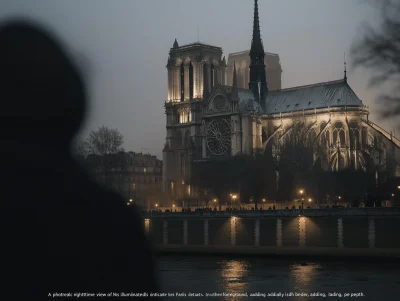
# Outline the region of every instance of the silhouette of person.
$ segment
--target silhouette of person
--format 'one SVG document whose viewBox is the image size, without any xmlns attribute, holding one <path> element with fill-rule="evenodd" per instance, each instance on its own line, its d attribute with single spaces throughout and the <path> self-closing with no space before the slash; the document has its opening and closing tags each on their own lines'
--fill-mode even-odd
<svg viewBox="0 0 400 301">
<path fill-rule="evenodd" d="M 152 253 L 144 232 L 144 223 L 135 207 L 127 206 L 122 198 L 91 180 L 70 155 L 71 140 L 84 119 L 86 104 L 86 92 L 80 73 L 67 54 L 51 34 L 35 23 L 24 21 L 11 21 L 0 25 L 0 78 L 2 107 L 0 111 L 1 151 L 1 232 L 1 247 L 3 255 L 1 259 L 1 271 L 3 278 L 2 299 L 38 300 L 47 298 L 54 293 L 90 293 L 157 292 Z M 31 298 L 20 298 L 25 295 Z"/>
</svg>

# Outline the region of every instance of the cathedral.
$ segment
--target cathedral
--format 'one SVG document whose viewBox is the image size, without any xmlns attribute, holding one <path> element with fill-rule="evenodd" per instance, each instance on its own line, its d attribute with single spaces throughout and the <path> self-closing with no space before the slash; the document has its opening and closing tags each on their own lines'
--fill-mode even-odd
<svg viewBox="0 0 400 301">
<path fill-rule="evenodd" d="M 238 155 L 253 155 L 257 152 L 265 152 L 268 147 L 274 158 L 279 161 L 280 149 L 297 135 L 296 125 L 301 125 L 302 132 L 311 145 L 315 145 L 314 162 L 318 162 L 325 171 L 336 171 L 345 169 L 366 170 L 368 162 L 372 161 L 377 172 L 384 171 L 391 177 L 400 177 L 400 140 L 369 120 L 369 110 L 358 97 L 347 82 L 346 69 L 342 79 L 285 89 L 281 88 L 281 68 L 278 55 L 265 52 L 260 32 L 258 0 L 254 0 L 253 32 L 250 51 L 231 54 L 227 63 L 221 48 L 199 42 L 180 46 L 176 39 L 170 51 L 167 65 L 168 75 L 168 99 L 165 103 L 166 123 L 166 140 L 163 152 L 163 190 L 172 199 L 182 199 L 196 196 L 196 187 L 192 187 L 190 181 L 193 162 L 201 160 L 213 160 L 227 158 Z"/>
</svg>

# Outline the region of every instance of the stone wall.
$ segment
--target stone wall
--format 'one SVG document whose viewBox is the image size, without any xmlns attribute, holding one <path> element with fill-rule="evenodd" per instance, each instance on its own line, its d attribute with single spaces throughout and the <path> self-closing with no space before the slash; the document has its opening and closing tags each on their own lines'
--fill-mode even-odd
<svg viewBox="0 0 400 301">
<path fill-rule="evenodd" d="M 159 250 L 186 252 L 198 252 L 211 253 L 215 252 L 253 254 L 285 254 L 298 255 L 302 254 L 344 256 L 348 255 L 359 256 L 389 256 L 400 257 L 400 243 L 395 232 L 400 226 L 400 215 L 395 216 L 294 216 L 290 217 L 272 216 L 246 216 L 242 217 L 232 216 L 217 216 L 185 218 L 169 216 L 145 219 L 145 228 L 155 248 Z"/>
</svg>

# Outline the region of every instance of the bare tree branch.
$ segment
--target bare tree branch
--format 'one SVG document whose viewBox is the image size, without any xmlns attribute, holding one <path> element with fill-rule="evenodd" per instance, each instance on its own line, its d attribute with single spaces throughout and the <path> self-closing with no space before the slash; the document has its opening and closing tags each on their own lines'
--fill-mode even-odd
<svg viewBox="0 0 400 301">
<path fill-rule="evenodd" d="M 354 44 L 352 49 L 353 63 L 355 67 L 363 66 L 374 70 L 375 74 L 371 79 L 369 85 L 376 86 L 386 83 L 392 83 L 395 87 L 393 95 L 387 93 L 380 95 L 378 101 L 382 101 L 389 106 L 384 108 L 380 114 L 384 117 L 391 117 L 400 115 L 400 96 L 398 92 L 400 91 L 400 0 L 373 0 L 373 5 L 380 9 L 382 14 L 382 22 L 379 29 L 374 29 L 370 26 L 367 26 L 365 35 L 358 41 Z"/>
<path fill-rule="evenodd" d="M 89 136 L 87 140 L 88 149 L 90 154 L 94 154 L 103 156 L 106 155 L 115 154 L 123 150 L 122 146 L 123 144 L 123 135 L 116 129 L 110 129 L 102 125 L 97 131 L 92 131 Z"/>
</svg>

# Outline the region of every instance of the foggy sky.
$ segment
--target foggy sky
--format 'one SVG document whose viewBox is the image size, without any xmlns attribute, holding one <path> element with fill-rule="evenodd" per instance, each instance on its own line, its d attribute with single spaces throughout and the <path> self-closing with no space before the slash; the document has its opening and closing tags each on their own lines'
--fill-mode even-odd
<svg viewBox="0 0 400 301">
<path fill-rule="evenodd" d="M 229 53 L 250 49 L 252 33 L 253 0 L 31 0 L 0 0 L 0 18 L 20 16 L 36 20 L 52 28 L 72 52 L 85 59 L 84 65 L 90 96 L 90 111 L 81 135 L 85 136 L 91 130 L 103 125 L 120 130 L 124 136 L 126 150 L 150 152 L 161 158 L 162 150 L 165 140 L 165 118 L 163 105 L 167 97 L 167 72 L 166 67 L 169 50 L 176 37 L 180 45 L 197 41 L 197 25 L 199 29 L 199 41 L 221 47 L 226 57 Z M 395 127 L 392 121 L 380 121 L 375 111 L 378 106 L 375 99 L 379 89 L 367 88 L 370 72 L 365 70 L 352 70 L 350 52 L 353 41 L 363 33 L 363 22 L 376 22 L 378 14 L 362 0 L 259 0 L 259 6 L 261 33 L 266 52 L 279 53 L 283 70 L 282 79 L 283 88 L 339 79 L 343 77 L 343 52 L 348 56 L 348 81 L 355 92 L 370 109 L 372 113 L 371 119 L 376 121 L 388 131 Z"/>
</svg>

